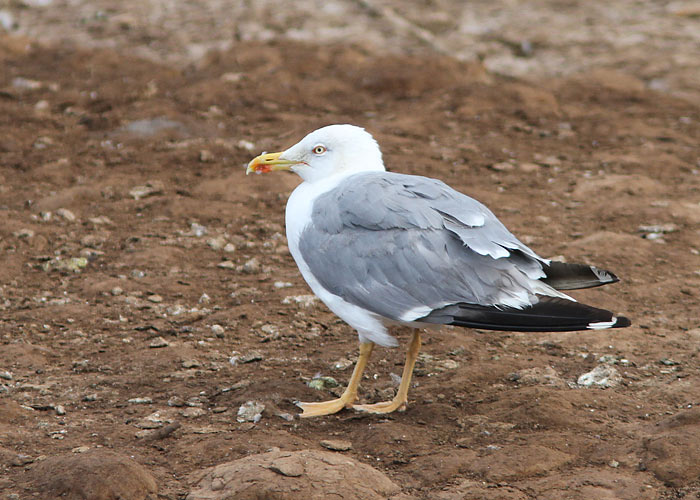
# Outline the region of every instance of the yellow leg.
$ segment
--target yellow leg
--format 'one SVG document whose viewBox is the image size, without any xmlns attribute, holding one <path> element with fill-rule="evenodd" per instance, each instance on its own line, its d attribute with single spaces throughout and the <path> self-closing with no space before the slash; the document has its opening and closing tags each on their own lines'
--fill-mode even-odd
<svg viewBox="0 0 700 500">
<path fill-rule="evenodd" d="M 310 417 L 327 415 L 335 413 L 346 407 L 350 408 L 357 398 L 357 389 L 363 373 L 374 347 L 374 343 L 369 342 L 367 343 L 360 343 L 359 350 L 359 356 L 351 377 L 347 387 L 340 398 L 328 401 L 307 403 L 301 402 L 296 403 L 303 411 L 300 417 L 305 418 Z"/>
<path fill-rule="evenodd" d="M 364 411 L 374 413 L 389 413 L 398 410 L 404 410 L 407 404 L 407 396 L 414 367 L 421 345 L 421 336 L 420 332 L 417 328 L 414 333 L 408 350 L 404 367 L 400 386 L 396 395 L 391 401 L 362 405 L 354 405 L 353 409 L 360 411 Z"/>
</svg>

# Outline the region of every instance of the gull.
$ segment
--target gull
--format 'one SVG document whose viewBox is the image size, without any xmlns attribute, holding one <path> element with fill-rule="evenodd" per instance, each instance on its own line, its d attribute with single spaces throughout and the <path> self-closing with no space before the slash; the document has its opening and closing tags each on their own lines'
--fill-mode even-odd
<svg viewBox="0 0 700 500">
<path fill-rule="evenodd" d="M 298 402 L 303 417 L 330 415 L 346 407 L 377 414 L 406 409 L 411 376 L 421 345 L 421 328 L 450 325 L 487 330 L 537 332 L 593 330 L 630 326 L 628 318 L 577 302 L 561 290 L 589 288 L 619 281 L 613 273 L 590 265 L 564 263 L 542 258 L 515 237 L 486 206 L 436 179 L 386 171 L 377 141 L 361 127 L 345 124 L 327 126 L 312 132 L 284 152 L 262 154 L 249 162 L 246 173 L 261 173 L 286 170 L 298 174 L 303 181 L 290 196 L 286 206 L 286 231 L 289 249 L 305 281 L 330 310 L 356 330 L 359 336 L 359 356 L 347 387 L 339 398 L 323 402 Z M 369 404 L 355 404 L 359 383 L 375 344 L 392 348 L 398 344 L 387 328 L 396 324 L 414 328 L 398 390 L 392 401 Z"/>
</svg>

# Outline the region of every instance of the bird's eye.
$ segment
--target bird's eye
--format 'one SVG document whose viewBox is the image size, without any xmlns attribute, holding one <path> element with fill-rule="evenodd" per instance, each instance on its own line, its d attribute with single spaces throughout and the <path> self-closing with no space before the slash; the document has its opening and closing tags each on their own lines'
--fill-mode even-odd
<svg viewBox="0 0 700 500">
<path fill-rule="evenodd" d="M 313 150 L 314 154 L 319 155 L 320 155 L 324 154 L 327 150 L 325 146 L 321 145 L 316 145 Z"/>
</svg>

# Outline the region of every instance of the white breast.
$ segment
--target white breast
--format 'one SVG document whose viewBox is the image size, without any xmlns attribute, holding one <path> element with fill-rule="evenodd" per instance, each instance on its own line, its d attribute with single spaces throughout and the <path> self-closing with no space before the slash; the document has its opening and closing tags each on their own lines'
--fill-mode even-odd
<svg viewBox="0 0 700 500">
<path fill-rule="evenodd" d="M 311 216 L 314 202 L 318 196 L 336 187 L 348 174 L 334 176 L 312 183 L 304 182 L 295 189 L 287 202 L 285 218 L 288 244 L 291 253 L 303 277 L 313 291 L 325 304 L 334 313 L 358 331 L 361 343 L 370 341 L 385 346 L 397 346 L 397 341 L 387 331 L 380 317 L 373 313 L 347 302 L 340 297 L 331 293 L 323 287 L 313 274 L 301 255 L 299 241 L 304 230 L 311 221 Z"/>
</svg>

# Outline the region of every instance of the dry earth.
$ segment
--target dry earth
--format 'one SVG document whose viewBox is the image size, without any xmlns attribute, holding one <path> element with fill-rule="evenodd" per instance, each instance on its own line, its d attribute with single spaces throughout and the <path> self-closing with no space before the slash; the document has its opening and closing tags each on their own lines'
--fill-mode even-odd
<svg viewBox="0 0 700 500">
<path fill-rule="evenodd" d="M 559 75 L 543 70 L 525 81 L 494 73 L 489 61 L 467 62 L 427 17 L 422 25 L 398 5 L 388 11 L 366 2 L 343 4 L 368 34 L 366 41 L 313 32 L 298 18 L 306 42 L 244 36 L 269 10 L 250 13 L 238 39 L 213 29 L 199 41 L 190 38 L 203 21 L 166 8 L 173 25 L 134 13 L 124 26 L 109 24 L 120 10 L 105 8 L 104 32 L 71 15 L 84 4 L 10 1 L 0 12 L 12 14 L 14 33 L 0 38 L 0 494 L 3 500 L 30 498 L 220 498 L 661 499 L 700 497 L 700 322 L 697 317 L 700 277 L 700 106 L 682 68 L 667 63 L 660 93 L 640 67 L 617 66 L 623 52 L 613 49 L 605 62 L 562 48 L 573 69 Z M 380 417 L 343 412 L 335 416 L 301 421 L 293 400 L 325 400 L 340 388 L 314 389 L 307 384 L 318 374 L 346 383 L 356 352 L 356 335 L 321 305 L 301 297 L 309 293 L 287 251 L 283 225 L 283 203 L 298 181 L 293 175 L 243 176 L 244 164 L 259 151 L 284 149 L 313 128 L 338 121 L 363 125 L 379 139 L 389 169 L 438 177 L 488 204 L 511 229 L 541 254 L 597 264 L 621 275 L 621 284 L 575 294 L 578 299 L 627 314 L 635 324 L 626 330 L 556 334 L 512 334 L 445 328 L 428 336 L 406 412 Z M 372 402 L 390 397 L 403 361 L 403 349 L 378 349 L 362 384 L 361 399 Z M 681 4 L 640 3 L 636 26 L 646 26 L 648 12 L 664 13 L 657 26 L 675 25 L 675 52 L 690 56 L 697 18 L 674 11 Z M 388 51 L 377 48 L 383 32 L 364 21 L 392 25 L 397 46 Z M 594 370 L 607 374 L 610 387 L 578 385 L 579 376 Z M 569 6 L 568 16 L 554 8 L 547 11 L 573 23 L 580 4 L 544 1 L 539 8 Z M 664 47 L 641 39 L 649 64 L 664 62 Z M 227 44 L 203 56 L 178 48 L 214 44 L 220 35 Z M 418 7 L 451 13 L 454 4 L 425 2 Z M 238 422 L 239 408 L 249 403 L 249 421 Z M 545 30 L 552 40 L 565 28 L 556 23 Z M 148 28 L 169 36 L 144 38 Z"/>
</svg>

